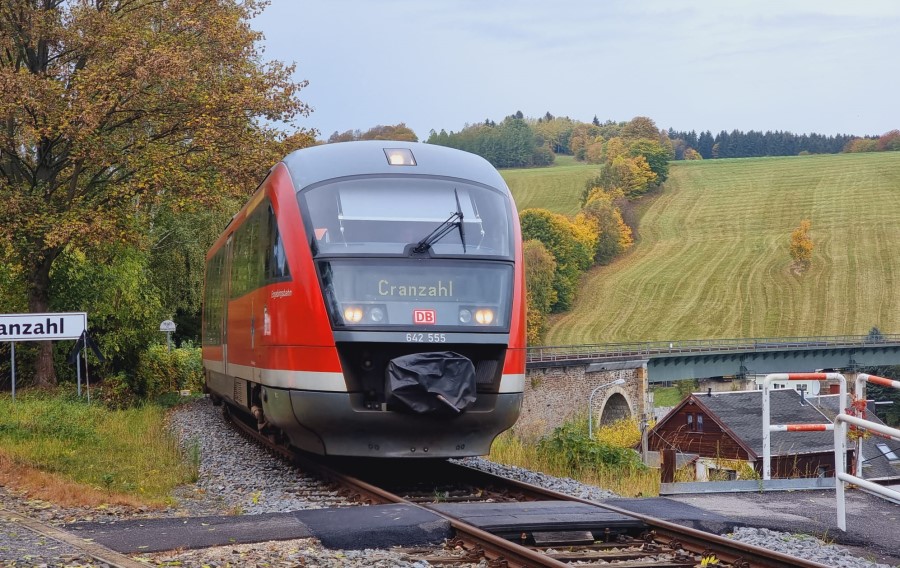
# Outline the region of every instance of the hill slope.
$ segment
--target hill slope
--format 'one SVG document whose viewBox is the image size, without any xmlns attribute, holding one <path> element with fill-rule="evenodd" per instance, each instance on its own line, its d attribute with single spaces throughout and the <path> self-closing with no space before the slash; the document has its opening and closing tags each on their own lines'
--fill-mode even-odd
<svg viewBox="0 0 900 568">
<path fill-rule="evenodd" d="M 674 163 L 664 192 L 649 206 L 640 223 L 641 240 L 630 254 L 606 267 L 595 268 L 584 278 L 573 310 L 552 320 L 545 343 L 550 345 L 674 339 L 866 334 L 874 325 L 884 332 L 900 332 L 900 152 L 869 153 Z M 792 272 L 788 249 L 790 234 L 803 218 L 812 220 L 813 258 L 811 268 L 801 276 Z"/>
<path fill-rule="evenodd" d="M 579 211 L 579 200 L 585 184 L 588 179 L 595 177 L 599 174 L 599 166 L 576 162 L 572 156 L 557 156 L 554 166 L 545 168 L 506 169 L 500 170 L 514 197 L 519 211 L 529 208 L 543 208 L 558 213 L 573 216 Z"/>
</svg>

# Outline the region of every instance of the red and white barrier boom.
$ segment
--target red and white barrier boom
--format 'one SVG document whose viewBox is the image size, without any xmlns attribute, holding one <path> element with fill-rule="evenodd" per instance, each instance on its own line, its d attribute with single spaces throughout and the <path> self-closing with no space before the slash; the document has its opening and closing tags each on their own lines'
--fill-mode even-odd
<svg viewBox="0 0 900 568">
<path fill-rule="evenodd" d="M 856 427 L 893 440 L 900 441 L 900 430 L 844 413 L 847 407 L 842 402 L 841 412 L 835 419 L 835 424 L 842 426 L 835 429 L 835 447 L 837 515 L 837 524 L 840 529 L 846 531 L 845 482 L 852 483 L 862 488 L 890 499 L 900 500 L 900 493 L 846 472 L 844 465 L 846 438 L 846 425 L 850 424 Z M 900 381 L 896 381 L 866 374 L 858 374 L 855 385 L 855 395 L 858 400 L 865 400 L 865 383 L 871 383 L 883 386 L 900 389 Z M 862 463 L 861 458 L 858 463 Z"/>
<path fill-rule="evenodd" d="M 770 406 L 770 386 L 773 381 L 814 381 L 838 380 L 840 384 L 839 398 L 841 410 L 847 407 L 847 395 L 846 380 L 844 376 L 838 373 L 776 373 L 767 375 L 763 382 L 763 408 L 762 413 L 763 427 L 763 480 L 771 480 L 771 432 L 780 431 L 786 431 L 790 432 L 840 430 L 835 428 L 835 424 L 830 423 L 816 424 L 803 424 L 771 425 Z M 845 439 L 846 426 L 843 425 L 843 439 Z"/>
</svg>

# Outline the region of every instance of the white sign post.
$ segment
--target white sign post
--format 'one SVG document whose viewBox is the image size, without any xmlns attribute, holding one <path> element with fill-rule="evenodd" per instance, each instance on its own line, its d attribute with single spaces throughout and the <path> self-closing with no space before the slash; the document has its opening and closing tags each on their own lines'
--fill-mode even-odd
<svg viewBox="0 0 900 568">
<path fill-rule="evenodd" d="M 71 312 L 69 313 L 48 313 L 6 314 L 0 315 L 0 341 L 9 341 L 11 345 L 11 374 L 12 398 L 15 399 L 15 341 L 51 341 L 69 339 L 77 339 L 87 330 L 87 316 L 85 312 Z"/>
<path fill-rule="evenodd" d="M 171 351 L 171 333 L 176 330 L 176 324 L 171 320 L 164 320 L 160 325 L 160 331 L 167 333 L 167 351 Z"/>
</svg>

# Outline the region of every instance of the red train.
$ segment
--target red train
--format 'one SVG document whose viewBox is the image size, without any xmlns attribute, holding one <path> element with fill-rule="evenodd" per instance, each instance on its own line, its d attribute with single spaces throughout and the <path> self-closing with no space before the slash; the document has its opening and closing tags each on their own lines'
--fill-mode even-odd
<svg viewBox="0 0 900 568">
<path fill-rule="evenodd" d="M 207 254 L 203 316 L 203 356 L 207 390 L 214 399 L 255 417 L 260 430 L 302 450 L 328 455 L 443 458 L 487 454 L 494 437 L 514 424 L 520 411 L 525 372 L 525 292 L 520 229 L 516 208 L 504 180 L 490 164 L 476 155 L 435 145 L 373 141 L 323 145 L 293 152 L 272 168 L 249 202 L 235 216 Z"/>
</svg>

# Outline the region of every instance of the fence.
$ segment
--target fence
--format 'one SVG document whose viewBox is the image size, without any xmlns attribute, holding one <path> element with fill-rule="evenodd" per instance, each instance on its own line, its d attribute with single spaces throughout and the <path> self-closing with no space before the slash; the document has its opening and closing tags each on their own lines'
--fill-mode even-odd
<svg viewBox="0 0 900 568">
<path fill-rule="evenodd" d="M 812 380 L 821 381 L 832 379 L 840 381 L 839 408 L 843 410 L 847 407 L 847 397 L 846 380 L 844 376 L 838 373 L 777 373 L 767 375 L 763 382 L 762 432 L 763 438 L 763 480 L 771 480 L 771 432 L 778 431 L 809 431 L 846 430 L 846 426 L 838 427 L 836 423 L 775 425 L 771 425 L 770 406 L 770 386 L 773 380 L 790 381 Z M 835 467 L 838 471 L 836 462 Z"/>
<path fill-rule="evenodd" d="M 837 505 L 837 524 L 840 529 L 846 531 L 845 482 L 852 483 L 867 490 L 890 499 L 900 500 L 900 492 L 889 489 L 877 484 L 867 481 L 861 477 L 847 473 L 845 461 L 846 425 L 851 425 L 863 430 L 870 431 L 882 436 L 900 442 L 900 430 L 854 416 L 845 414 L 846 404 L 841 404 L 841 411 L 835 419 L 834 440 L 836 477 L 835 481 Z M 880 377 L 864 374 L 858 374 L 855 385 L 855 394 L 858 400 L 865 401 L 865 383 L 869 382 L 883 386 L 900 389 L 900 382 Z"/>
</svg>

